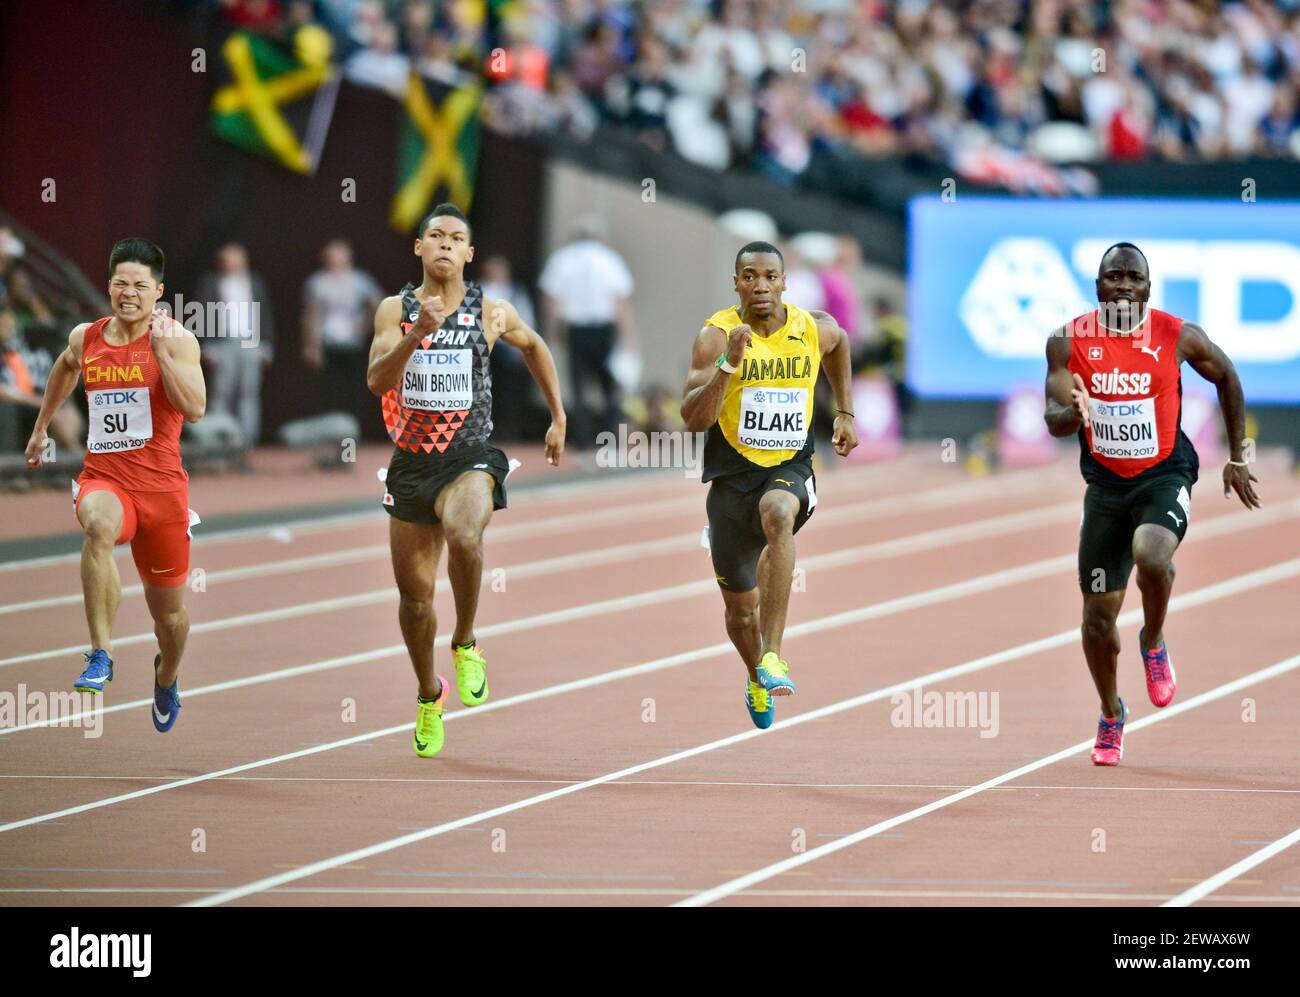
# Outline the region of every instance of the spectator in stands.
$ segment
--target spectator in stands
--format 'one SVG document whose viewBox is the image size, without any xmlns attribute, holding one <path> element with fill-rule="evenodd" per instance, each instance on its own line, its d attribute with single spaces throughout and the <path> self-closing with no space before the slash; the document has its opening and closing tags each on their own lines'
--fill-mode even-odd
<svg viewBox="0 0 1300 997">
<path fill-rule="evenodd" d="M 7 305 L 11 310 L 24 337 L 30 340 L 58 334 L 60 330 L 60 318 L 55 309 L 37 290 L 32 280 L 30 272 L 23 263 L 15 263 L 10 269 L 6 277 Z"/>
<path fill-rule="evenodd" d="M 525 438 L 536 421 L 533 414 L 546 412 L 533 403 L 535 386 L 519 351 L 510 349 L 493 349 L 491 357 L 493 384 L 493 409 L 494 429 L 504 440 Z M 505 300 L 514 306 L 524 324 L 536 329 L 536 318 L 527 288 L 514 280 L 510 261 L 502 254 L 492 254 L 483 261 L 479 283 L 484 296 L 497 300 Z"/>
<path fill-rule="evenodd" d="M 631 305 L 634 280 L 621 255 L 604 243 L 605 221 L 599 215 L 589 215 L 579 221 L 573 241 L 549 257 L 538 283 L 544 295 L 545 326 L 551 343 L 566 349 L 573 391 L 569 409 L 572 422 L 571 442 L 579 449 L 593 447 L 599 431 L 616 431 L 620 411 L 617 385 L 608 364 L 616 344 L 630 351 L 639 352 Z M 593 411 L 587 398 L 587 386 L 595 386 L 600 396 L 600 408 Z"/>
<path fill-rule="evenodd" d="M 201 277 L 196 288 L 196 299 L 207 304 L 204 326 L 191 330 L 201 341 L 203 359 L 211 371 L 210 411 L 227 413 L 238 422 L 245 445 L 252 447 L 259 441 L 261 429 L 261 388 L 263 372 L 273 359 L 274 325 L 267 286 L 261 276 L 251 271 L 246 250 L 241 244 L 232 242 L 220 247 L 215 256 L 215 268 Z"/>
<path fill-rule="evenodd" d="M 595 130 L 599 122 L 598 112 L 578 86 L 572 75 L 566 71 L 558 71 L 551 74 L 550 97 L 543 106 L 541 119 L 546 130 L 557 132 L 563 131 L 579 139 L 588 139 Z"/>
<path fill-rule="evenodd" d="M 627 73 L 612 78 L 607 88 L 608 103 L 617 116 L 638 132 L 641 138 L 658 151 L 665 151 L 668 141 L 668 105 L 676 94 L 676 88 L 669 79 L 669 50 L 662 42 L 650 35 L 643 36 L 638 60 Z"/>
<path fill-rule="evenodd" d="M 359 51 L 348 59 L 345 70 L 346 78 L 356 84 L 381 89 L 400 99 L 405 92 L 410 71 L 411 62 L 399 49 L 399 36 L 397 26 L 385 20 L 374 25 L 369 47 Z"/>
<path fill-rule="evenodd" d="M 365 375 L 374 314 L 384 294 L 370 274 L 354 267 L 351 247 L 345 240 L 335 239 L 325 245 L 321 254 L 322 268 L 308 278 L 303 289 L 302 343 L 301 354 L 304 364 L 320 373 L 320 412 L 342 410 L 355 416 L 363 427 L 378 428 L 372 396 L 367 387 Z"/>
<path fill-rule="evenodd" d="M 8 226 L 0 226 L 0 294 L 7 294 L 7 286 L 8 276 L 13 268 L 23 257 L 25 250 L 24 245 Z"/>
<path fill-rule="evenodd" d="M 451 86 L 456 86 L 464 81 L 465 73 L 456 63 L 452 55 L 452 47 L 449 39 L 445 33 L 436 30 L 429 33 L 416 60 L 416 69 L 423 77 Z"/>
<path fill-rule="evenodd" d="M 1272 107 L 1262 123 L 1257 148 L 1259 154 L 1267 156 L 1300 156 L 1300 148 L 1297 144 L 1297 130 L 1300 126 L 1300 119 L 1297 115 L 1297 101 L 1295 91 L 1287 87 L 1279 87 L 1274 96 Z"/>
<path fill-rule="evenodd" d="M 666 113 L 671 101 L 686 98 L 726 130 L 732 149 L 706 159 L 716 169 L 741 161 L 788 185 L 802 182 L 814 157 L 826 152 L 869 156 L 923 154 L 957 165 L 1022 159 L 1029 153 L 1068 163 L 1093 158 L 1199 160 L 1238 158 L 1256 152 L 1294 157 L 1294 95 L 1300 88 L 1300 1 L 1241 0 L 1221 5 L 1189 0 L 1123 0 L 1091 5 L 1072 0 L 988 0 L 792 3 L 769 0 L 522 0 L 485 19 L 479 2 L 431 4 L 430 0 L 319 0 L 314 9 L 342 42 L 350 78 L 400 93 L 409 56 L 427 76 L 447 80 L 485 61 L 488 24 L 517 62 L 546 70 L 493 74 L 485 115 L 488 126 L 516 133 L 555 129 L 590 135 L 590 111 L 624 122 L 661 148 L 674 144 Z M 261 23 L 287 9 L 290 23 L 303 1 L 225 0 L 241 23 Z M 685 103 L 672 120 L 690 122 L 692 109 Z"/>
<path fill-rule="evenodd" d="M 402 48 L 412 60 L 419 60 L 426 50 L 428 41 L 433 35 L 434 10 L 431 0 L 408 0 L 401 8 L 400 21 Z"/>
<path fill-rule="evenodd" d="M 604 108 L 606 87 L 611 77 L 624 65 L 619 53 L 621 42 L 617 28 L 611 25 L 595 22 L 589 29 L 584 39 L 574 54 L 572 72 L 577 85 L 590 101 L 599 108 Z"/>
<path fill-rule="evenodd" d="M 7 309 L 0 312 L 0 404 L 16 408 L 19 448 L 30 435 L 41 406 L 46 383 L 53 363 L 53 357 L 47 349 L 33 349 L 24 337 L 14 312 Z M 66 456 L 76 456 L 83 444 L 82 430 L 84 425 L 79 409 L 74 403 L 60 406 L 49 426 L 49 435 Z"/>
</svg>

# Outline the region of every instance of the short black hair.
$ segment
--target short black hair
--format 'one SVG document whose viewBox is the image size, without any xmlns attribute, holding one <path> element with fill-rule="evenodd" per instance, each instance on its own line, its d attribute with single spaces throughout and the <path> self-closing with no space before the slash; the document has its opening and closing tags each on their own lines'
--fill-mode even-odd
<svg viewBox="0 0 1300 997">
<path fill-rule="evenodd" d="M 117 266 L 121 263 L 135 262 L 148 266 L 154 279 L 160 283 L 164 280 L 165 258 L 162 248 L 143 238 L 134 237 L 121 240 L 112 249 L 109 261 L 109 278 L 113 276 Z"/>
<path fill-rule="evenodd" d="M 449 202 L 444 202 L 436 206 L 422 221 L 416 234 L 416 239 L 422 239 L 430 223 L 436 218 L 447 216 L 458 219 L 466 225 L 467 236 L 472 245 L 473 240 L 472 229 L 465 215 L 456 205 Z"/>
<path fill-rule="evenodd" d="M 774 254 L 781 260 L 782 271 L 784 271 L 784 257 L 780 250 L 774 245 L 765 241 L 752 241 L 741 247 L 735 259 L 734 272 L 739 273 L 741 257 L 748 253 L 769 253 Z"/>
<path fill-rule="evenodd" d="M 1149 263 L 1142 250 L 1136 245 L 1130 242 L 1122 241 L 1114 244 L 1107 248 L 1103 253 L 1099 263 L 1099 273 L 1101 264 L 1112 251 L 1119 249 L 1127 249 L 1132 250 L 1137 253 L 1141 257 L 1149 272 Z"/>
</svg>

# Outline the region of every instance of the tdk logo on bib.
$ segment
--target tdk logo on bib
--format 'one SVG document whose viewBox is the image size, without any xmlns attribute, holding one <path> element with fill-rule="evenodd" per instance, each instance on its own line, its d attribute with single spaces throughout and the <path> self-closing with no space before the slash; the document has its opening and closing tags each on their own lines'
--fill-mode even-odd
<svg viewBox="0 0 1300 997">
<path fill-rule="evenodd" d="M 1112 417 L 1143 417 L 1148 410 L 1149 399 L 1145 401 L 1116 403 L 1097 401 L 1095 408 L 1095 413 L 1103 418 Z"/>
<path fill-rule="evenodd" d="M 94 393 L 92 397 L 96 406 L 136 404 L 138 400 L 136 391 L 122 391 L 102 390 Z"/>
<path fill-rule="evenodd" d="M 468 357 L 465 351 L 417 351 L 411 356 L 412 363 L 417 366 L 431 365 L 437 367 L 452 367 L 461 368 L 465 366 L 462 356 Z"/>
<path fill-rule="evenodd" d="M 805 396 L 802 390 L 758 389 L 754 392 L 753 401 L 759 404 L 770 403 L 774 405 L 785 405 L 795 403 L 802 404 Z"/>
</svg>

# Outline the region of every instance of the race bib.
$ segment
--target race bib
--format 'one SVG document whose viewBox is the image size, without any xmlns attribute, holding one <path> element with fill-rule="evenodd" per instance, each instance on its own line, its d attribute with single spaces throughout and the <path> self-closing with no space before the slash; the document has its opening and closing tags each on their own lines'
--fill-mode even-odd
<svg viewBox="0 0 1300 997">
<path fill-rule="evenodd" d="M 152 414 L 148 387 L 130 387 L 99 390 L 88 394 L 89 426 L 87 447 L 90 453 L 105 453 L 131 451 L 144 448 L 152 437 Z"/>
<path fill-rule="evenodd" d="M 450 411 L 471 409 L 473 402 L 472 351 L 467 349 L 417 350 L 411 357 L 403 374 L 402 389 L 402 403 L 406 408 L 428 411 Z"/>
<path fill-rule="evenodd" d="M 1092 445 L 1093 452 L 1108 457 L 1120 459 L 1141 459 L 1157 456 L 1159 449 L 1155 411 L 1156 399 L 1151 398 L 1117 401 L 1105 401 L 1089 397 Z"/>
<path fill-rule="evenodd" d="M 741 445 L 755 449 L 770 450 L 802 450 L 807 440 L 808 393 L 806 388 L 783 388 L 754 387 L 742 389 L 740 415 L 737 431 L 738 441 Z"/>
</svg>

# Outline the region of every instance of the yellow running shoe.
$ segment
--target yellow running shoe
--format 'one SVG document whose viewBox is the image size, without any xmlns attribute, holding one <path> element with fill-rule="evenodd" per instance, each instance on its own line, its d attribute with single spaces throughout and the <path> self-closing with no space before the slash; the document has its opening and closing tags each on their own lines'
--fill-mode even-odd
<svg viewBox="0 0 1300 997">
<path fill-rule="evenodd" d="M 766 689 L 756 682 L 746 679 L 746 704 L 753 723 L 760 729 L 766 729 L 770 727 L 774 718 L 774 707 Z"/>
<path fill-rule="evenodd" d="M 458 693 L 463 706 L 470 707 L 480 705 L 488 699 L 489 689 L 485 670 L 486 662 L 476 645 L 454 648 L 454 660 L 457 676 Z"/>
<path fill-rule="evenodd" d="M 429 758 L 436 756 L 442 749 L 444 742 L 444 725 L 442 716 L 448 688 L 446 680 L 439 675 L 440 691 L 437 701 L 429 702 L 417 700 L 417 718 L 413 741 L 414 752 L 419 756 Z"/>
<path fill-rule="evenodd" d="M 789 666 L 775 651 L 769 651 L 764 654 L 757 668 L 758 681 L 767 691 L 771 696 L 786 696 L 793 695 L 796 690 L 795 684 L 789 677 Z"/>
</svg>

